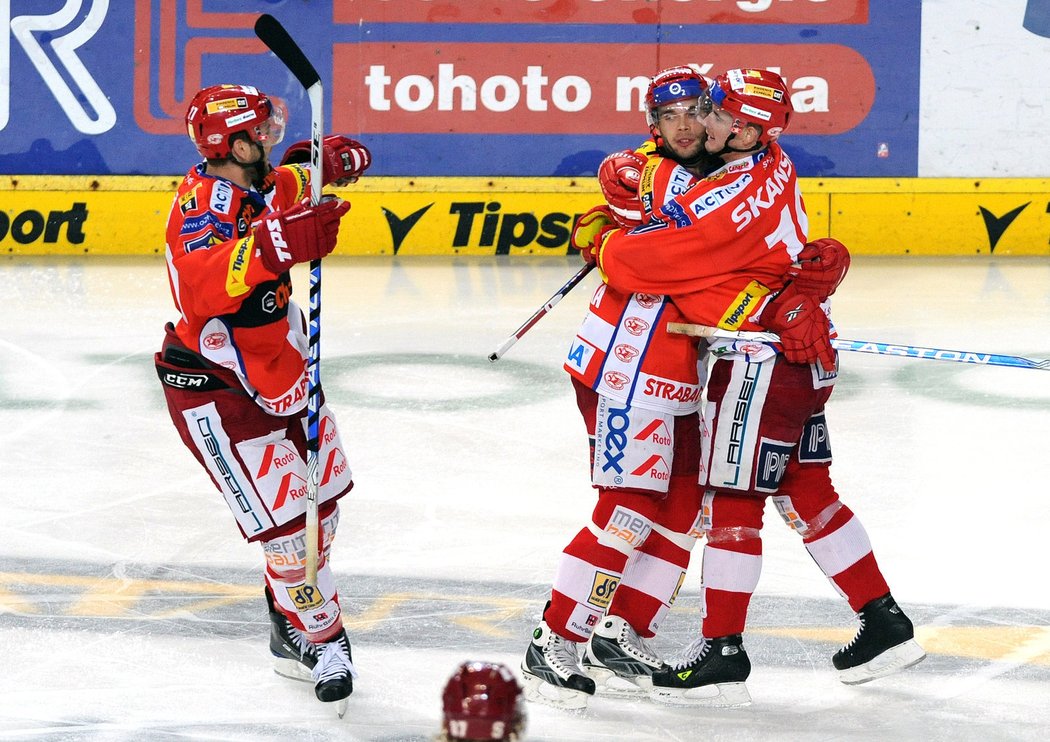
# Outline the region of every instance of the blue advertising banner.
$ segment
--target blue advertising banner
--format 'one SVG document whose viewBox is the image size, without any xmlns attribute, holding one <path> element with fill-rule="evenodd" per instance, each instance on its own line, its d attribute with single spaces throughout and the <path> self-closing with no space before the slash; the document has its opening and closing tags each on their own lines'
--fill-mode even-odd
<svg viewBox="0 0 1050 742">
<path fill-rule="evenodd" d="M 0 172 L 10 174 L 170 174 L 183 172 L 197 155 L 185 133 L 183 117 L 189 98 L 202 86 L 224 82 L 248 83 L 286 100 L 291 113 L 288 141 L 306 138 L 309 127 L 308 103 L 298 83 L 253 35 L 253 20 L 264 11 L 278 17 L 317 67 L 325 84 L 327 127 L 366 141 L 376 158 L 370 174 L 401 176 L 572 176 L 593 174 L 604 153 L 638 145 L 648 134 L 641 104 L 648 77 L 663 68 L 694 61 L 710 76 L 730 67 L 774 67 L 788 80 L 796 113 L 782 142 L 804 176 L 917 176 L 918 163 L 920 0 L 397 0 L 0 0 Z"/>
</svg>

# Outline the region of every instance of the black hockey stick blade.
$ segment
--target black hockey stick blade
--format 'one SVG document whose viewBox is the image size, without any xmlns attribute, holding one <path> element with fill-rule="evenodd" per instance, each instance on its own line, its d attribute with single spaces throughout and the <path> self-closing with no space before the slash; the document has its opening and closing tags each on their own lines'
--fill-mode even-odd
<svg viewBox="0 0 1050 742">
<path fill-rule="evenodd" d="M 290 70 L 304 88 L 308 89 L 320 81 L 320 76 L 297 44 L 278 20 L 269 14 L 261 14 L 255 23 L 254 29 L 257 36 Z"/>
</svg>

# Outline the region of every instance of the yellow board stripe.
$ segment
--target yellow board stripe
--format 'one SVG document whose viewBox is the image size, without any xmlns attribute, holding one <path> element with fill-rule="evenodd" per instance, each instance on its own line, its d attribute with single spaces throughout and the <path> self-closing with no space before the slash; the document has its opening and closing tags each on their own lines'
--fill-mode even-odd
<svg viewBox="0 0 1050 742">
<path fill-rule="evenodd" d="M 574 178 L 432 178 L 364 177 L 358 184 L 333 191 L 352 202 L 353 208 L 344 220 L 337 255 L 566 255 L 572 221 L 601 200 L 594 176 Z M 831 235 L 843 241 L 854 255 L 1050 255 L 1050 179 L 952 179 L 802 178 L 801 183 L 810 216 L 810 239 Z M 0 255 L 158 255 L 164 253 L 163 230 L 179 178 L 170 176 L 5 176 L 0 179 Z"/>
</svg>

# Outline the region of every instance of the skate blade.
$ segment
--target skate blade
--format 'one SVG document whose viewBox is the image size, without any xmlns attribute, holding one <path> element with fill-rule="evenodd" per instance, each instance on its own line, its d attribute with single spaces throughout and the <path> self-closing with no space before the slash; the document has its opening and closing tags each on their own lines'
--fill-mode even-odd
<svg viewBox="0 0 1050 742">
<path fill-rule="evenodd" d="M 669 705 L 698 706 L 717 708 L 737 708 L 750 705 L 752 700 L 744 682 L 738 683 L 724 683 L 702 686 L 695 688 L 682 689 L 654 686 L 650 694 L 650 698 L 657 702 Z"/>
<path fill-rule="evenodd" d="M 340 700 L 335 703 L 336 712 L 339 719 L 343 719 L 348 707 L 349 701 L 349 697 Z"/>
<path fill-rule="evenodd" d="M 528 673 L 523 673 L 525 698 L 529 701 L 567 710 L 581 710 L 586 708 L 588 702 L 589 694 L 582 691 L 556 686 Z"/>
<path fill-rule="evenodd" d="M 899 672 L 920 662 L 926 657 L 926 652 L 913 638 L 885 651 L 868 662 L 860 666 L 839 671 L 838 678 L 843 684 L 850 685 L 861 684 Z"/>
<path fill-rule="evenodd" d="M 273 668 L 275 673 L 283 677 L 298 681 L 309 682 L 313 682 L 311 670 L 307 668 L 298 661 L 286 658 L 273 656 Z"/>
<path fill-rule="evenodd" d="M 652 688 L 651 677 L 642 677 L 626 678 L 618 675 L 613 671 L 603 667 L 584 665 L 585 673 L 595 682 L 597 694 L 626 698 L 643 698 L 649 695 Z"/>
</svg>

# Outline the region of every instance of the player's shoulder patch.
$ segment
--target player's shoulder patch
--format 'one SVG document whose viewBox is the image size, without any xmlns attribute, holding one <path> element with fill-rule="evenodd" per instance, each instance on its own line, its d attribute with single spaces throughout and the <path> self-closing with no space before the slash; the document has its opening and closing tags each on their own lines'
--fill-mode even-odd
<svg viewBox="0 0 1050 742">
<path fill-rule="evenodd" d="M 209 210 L 223 214 L 230 214 L 234 197 L 234 193 L 231 184 L 223 180 L 215 180 L 212 186 L 209 202 Z"/>
<path fill-rule="evenodd" d="M 651 139 L 647 140 L 634 151 L 648 158 L 650 158 L 657 156 L 657 150 L 655 141 Z"/>
<path fill-rule="evenodd" d="M 183 215 L 198 211 L 200 207 L 199 205 L 200 201 L 197 194 L 202 190 L 202 185 L 200 181 L 196 182 L 185 191 L 179 194 L 178 199 L 178 207 Z"/>
</svg>

